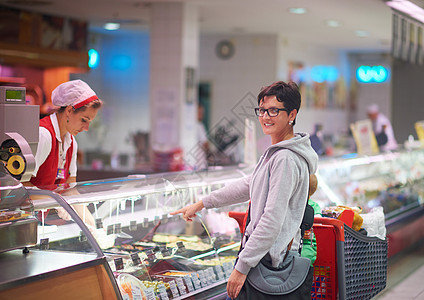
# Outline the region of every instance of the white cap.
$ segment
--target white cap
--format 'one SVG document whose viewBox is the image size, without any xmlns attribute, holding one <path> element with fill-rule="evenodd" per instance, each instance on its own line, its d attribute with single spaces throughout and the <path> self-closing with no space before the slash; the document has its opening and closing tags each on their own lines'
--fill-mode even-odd
<svg viewBox="0 0 424 300">
<path fill-rule="evenodd" d="M 367 112 L 368 113 L 378 113 L 379 111 L 379 106 L 377 104 L 373 104 L 369 106 L 368 105 Z"/>
<path fill-rule="evenodd" d="M 94 100 L 98 99 L 98 98 L 94 91 L 90 88 L 88 84 L 81 80 L 73 80 L 61 84 L 54 89 L 52 93 L 52 104 L 60 107 L 72 105 L 76 109 L 81 107 Z"/>
</svg>

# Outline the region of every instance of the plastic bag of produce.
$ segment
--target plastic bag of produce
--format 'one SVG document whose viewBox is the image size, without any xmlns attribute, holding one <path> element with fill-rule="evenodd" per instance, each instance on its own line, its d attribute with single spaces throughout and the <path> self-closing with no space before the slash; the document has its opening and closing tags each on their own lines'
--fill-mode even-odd
<svg viewBox="0 0 424 300">
<path fill-rule="evenodd" d="M 362 227 L 367 231 L 367 235 L 371 237 L 377 237 L 384 240 L 386 237 L 385 216 L 384 215 L 383 207 L 379 206 L 380 207 L 375 207 L 371 209 L 369 213 L 363 214 L 361 214 L 363 221 Z"/>
</svg>

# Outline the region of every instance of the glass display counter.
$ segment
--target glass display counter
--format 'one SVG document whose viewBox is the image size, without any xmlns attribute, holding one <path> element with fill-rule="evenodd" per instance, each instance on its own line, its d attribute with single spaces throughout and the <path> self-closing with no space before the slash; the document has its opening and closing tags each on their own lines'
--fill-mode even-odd
<svg viewBox="0 0 424 300">
<path fill-rule="evenodd" d="M 111 299 L 226 299 L 226 282 L 231 272 L 240 244 L 240 235 L 238 223 L 227 215 L 229 211 L 246 211 L 247 203 L 218 209 L 203 210 L 192 222 L 186 222 L 178 215 L 172 217 L 171 212 L 187 205 L 229 183 L 247 176 L 253 172 L 253 166 L 216 168 L 201 172 L 181 172 L 145 175 L 131 175 L 125 178 L 80 182 L 74 186 L 56 188 L 54 193 L 44 191 L 32 192 L 31 196 L 38 223 L 36 245 L 28 249 L 30 254 L 51 256 L 64 255 L 78 256 L 85 261 L 79 266 L 89 265 L 100 260 L 103 267 L 97 287 L 111 281 L 102 292 L 112 295 Z M 387 222 L 417 211 L 423 214 L 422 183 L 424 172 L 424 149 L 411 151 L 402 151 L 371 156 L 320 159 L 317 175 L 319 183 L 317 193 L 312 197 L 322 208 L 335 205 L 360 206 L 365 211 L 377 206 L 383 206 Z M 8 284 L 0 277 L 0 290 L 19 286 L 9 277 Z M 16 249 L 9 253 L 17 256 Z"/>
<path fill-rule="evenodd" d="M 228 216 L 228 211 L 246 211 L 247 203 L 221 209 L 203 210 L 193 222 L 186 223 L 180 215 L 172 216 L 171 212 L 189 204 L 232 181 L 245 177 L 253 171 L 253 167 L 227 167 L 211 169 L 206 172 L 185 172 L 145 175 L 132 175 L 128 177 L 78 183 L 74 186 L 56 190 L 50 196 L 41 191 L 33 201 L 39 222 L 37 244 L 30 251 L 55 254 L 60 253 L 89 255 L 96 251 L 96 245 L 106 260 L 123 299 L 226 299 L 226 282 L 232 271 L 234 262 L 240 245 L 240 233 L 237 222 Z M 73 207 L 78 216 L 71 216 L 58 197 Z M 77 222 L 77 217 L 82 220 L 87 230 Z M 89 239 L 95 239 L 95 246 Z"/>
<path fill-rule="evenodd" d="M 424 189 L 424 149 L 418 149 L 413 151 L 401 151 L 368 156 L 358 156 L 354 154 L 335 159 L 320 159 L 318 171 L 319 189 L 314 197 L 324 207 L 334 205 L 344 205 L 352 207 L 360 207 L 366 212 L 375 207 L 382 206 L 387 221 L 392 220 L 408 211 L 421 210 L 423 205 Z"/>
<path fill-rule="evenodd" d="M 41 299 L 121 299 L 118 287 L 112 276 L 108 263 L 100 248 L 88 229 L 75 212 L 60 196 L 49 191 L 27 189 L 18 181 L 5 171 L 2 164 L 0 164 L 0 191 L 1 195 L 0 204 L 0 264 L 2 272 L 0 274 L 0 299 L 25 299 L 29 298 Z M 46 198 L 48 196 L 57 201 L 55 207 L 62 207 L 69 216 L 74 218 L 75 223 L 86 236 L 91 248 L 91 253 L 54 251 L 47 251 L 49 244 L 48 239 L 39 239 L 39 230 L 47 226 L 39 226 L 40 222 L 34 209 L 32 197 Z"/>
<path fill-rule="evenodd" d="M 417 149 L 409 151 L 405 150 L 369 156 L 347 156 L 337 159 L 322 159 L 319 164 L 319 168 L 317 176 L 319 181 L 319 188 L 313 199 L 317 201 L 323 209 L 327 207 L 326 213 L 333 211 L 335 205 L 345 205 L 351 207 L 359 207 L 359 210 L 369 215 L 362 215 L 367 221 L 367 225 L 372 227 L 372 232 L 381 235 L 385 235 L 388 240 L 388 258 L 392 257 L 414 247 L 424 239 L 424 233 L 422 225 L 424 220 L 424 207 L 423 203 L 424 191 L 424 149 Z M 381 215 L 381 219 L 376 216 Z"/>
</svg>

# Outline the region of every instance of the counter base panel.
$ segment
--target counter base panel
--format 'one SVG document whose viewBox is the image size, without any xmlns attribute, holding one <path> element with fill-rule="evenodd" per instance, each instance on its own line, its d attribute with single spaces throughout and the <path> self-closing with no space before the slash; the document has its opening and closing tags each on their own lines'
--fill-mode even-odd
<svg viewBox="0 0 424 300">
<path fill-rule="evenodd" d="M 388 231 L 387 237 L 388 239 L 388 256 L 389 258 L 393 257 L 401 252 L 410 248 L 417 244 L 424 239 L 424 216 L 422 213 L 421 216 L 415 219 L 409 220 L 409 223 L 403 224 L 403 226 L 393 231 Z"/>
<path fill-rule="evenodd" d="M 0 275 L 0 299 L 38 299 L 107 299 L 105 300 L 122 299 L 117 289 L 115 282 L 107 268 L 109 268 L 105 258 L 98 258 L 92 255 L 66 253 L 45 251 L 30 251 L 29 255 L 22 254 L 22 251 L 17 250 L 0 254 L 0 263 L 2 267 L 2 271 Z"/>
</svg>

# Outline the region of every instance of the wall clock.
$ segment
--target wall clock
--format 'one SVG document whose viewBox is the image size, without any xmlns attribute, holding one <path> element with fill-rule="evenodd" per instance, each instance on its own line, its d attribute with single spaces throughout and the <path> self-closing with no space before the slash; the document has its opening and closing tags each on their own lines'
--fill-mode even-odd
<svg viewBox="0 0 424 300">
<path fill-rule="evenodd" d="M 232 57 L 234 55 L 235 49 L 233 42 L 232 42 L 228 40 L 221 40 L 216 46 L 216 54 L 219 58 L 224 59 L 228 59 Z"/>
</svg>

